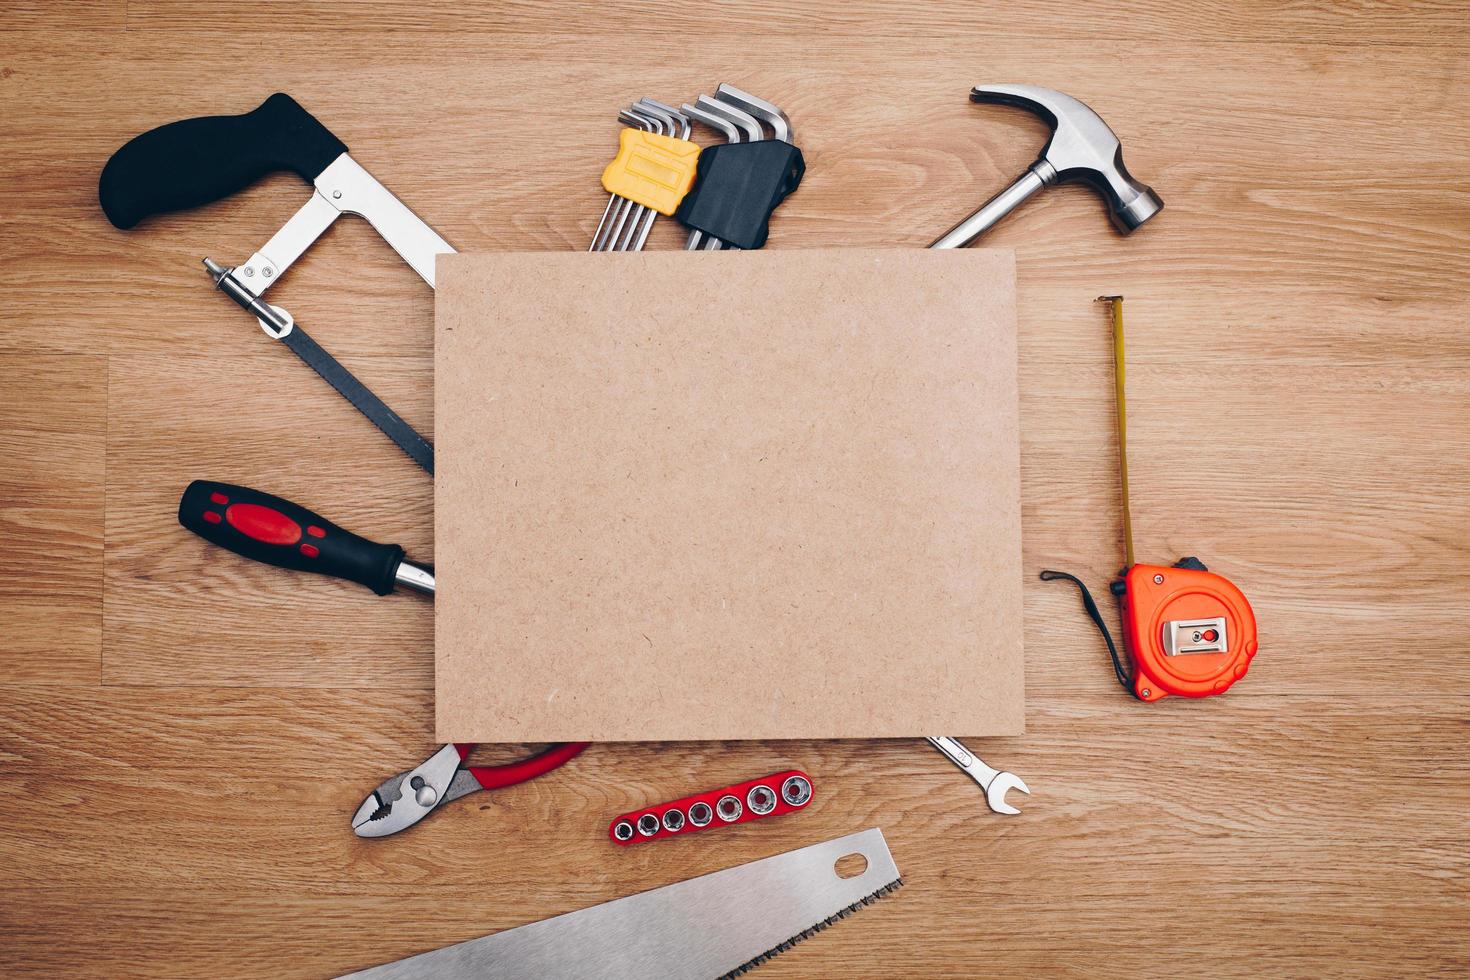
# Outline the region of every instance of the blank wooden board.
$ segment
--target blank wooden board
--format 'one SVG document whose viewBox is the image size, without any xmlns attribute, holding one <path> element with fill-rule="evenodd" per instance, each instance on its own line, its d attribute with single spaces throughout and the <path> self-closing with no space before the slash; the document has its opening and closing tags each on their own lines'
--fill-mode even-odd
<svg viewBox="0 0 1470 980">
<path fill-rule="evenodd" d="M 511 741 L 880 737 L 1013 734 L 1022 729 L 1019 458 L 1014 260 L 1010 251 L 942 252 L 909 249 L 732 254 L 484 254 L 441 258 L 436 306 L 437 733 L 445 741 Z"/>
</svg>

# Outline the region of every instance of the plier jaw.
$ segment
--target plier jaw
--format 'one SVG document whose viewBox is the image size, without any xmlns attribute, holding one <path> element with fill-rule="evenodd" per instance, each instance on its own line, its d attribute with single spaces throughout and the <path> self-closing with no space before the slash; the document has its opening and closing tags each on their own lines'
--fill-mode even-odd
<svg viewBox="0 0 1470 980">
<path fill-rule="evenodd" d="M 463 759 L 458 747 L 453 743 L 445 745 L 417 768 L 394 775 L 386 780 L 365 799 L 352 818 L 352 827 L 357 836 L 367 838 L 384 837 L 398 832 L 418 822 L 443 803 L 471 791 L 481 788 L 470 773 L 461 771 Z"/>
<path fill-rule="evenodd" d="M 464 763 L 474 746 L 471 742 L 446 744 L 417 768 L 391 776 L 362 802 L 352 820 L 353 831 L 360 837 L 372 838 L 389 836 L 415 824 L 443 804 L 480 790 L 497 789 L 520 784 L 556 769 L 583 751 L 589 743 L 578 742 L 553 745 L 533 756 L 507 764 L 485 767 L 468 766 Z"/>
</svg>

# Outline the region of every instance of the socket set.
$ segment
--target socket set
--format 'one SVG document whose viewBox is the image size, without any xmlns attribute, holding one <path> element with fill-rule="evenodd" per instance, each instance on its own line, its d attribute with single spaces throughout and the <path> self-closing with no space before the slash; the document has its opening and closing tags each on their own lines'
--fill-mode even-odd
<svg viewBox="0 0 1470 980">
<path fill-rule="evenodd" d="M 614 818 L 609 827 L 609 837 L 614 843 L 625 846 L 641 842 L 691 833 L 708 828 L 744 823 L 802 809 L 812 800 L 814 789 L 810 777 L 800 770 L 789 770 L 627 813 Z"/>
</svg>

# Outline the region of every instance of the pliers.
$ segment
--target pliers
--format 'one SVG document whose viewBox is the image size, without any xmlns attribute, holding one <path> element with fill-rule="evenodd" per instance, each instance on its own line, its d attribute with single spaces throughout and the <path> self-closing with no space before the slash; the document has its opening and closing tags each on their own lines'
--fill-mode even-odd
<svg viewBox="0 0 1470 980">
<path fill-rule="evenodd" d="M 371 838 L 388 836 L 414 825 L 443 804 L 477 791 L 507 787 L 527 781 L 559 767 L 583 751 L 589 743 L 575 742 L 555 745 L 534 756 L 508 764 L 485 767 L 468 766 L 464 763 L 474 745 L 468 743 L 446 744 L 418 767 L 389 777 L 363 801 L 352 820 L 353 831 L 360 837 Z"/>
</svg>

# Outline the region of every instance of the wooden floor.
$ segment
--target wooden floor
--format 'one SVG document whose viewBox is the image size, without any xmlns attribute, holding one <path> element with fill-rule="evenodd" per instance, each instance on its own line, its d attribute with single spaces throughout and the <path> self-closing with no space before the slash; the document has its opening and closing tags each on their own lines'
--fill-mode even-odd
<svg viewBox="0 0 1470 980">
<path fill-rule="evenodd" d="M 762 968 L 760 976 L 1462 976 L 1470 971 L 1470 659 L 1464 655 L 1470 579 L 1470 8 L 1461 2 L 1199 4 L 1138 0 L 1110 14 L 1043 2 L 845 3 L 497 5 L 161 0 L 9 3 L 0 8 L 0 455 L 0 940 L 8 973 L 324 977 L 873 826 L 883 827 L 907 884 L 898 893 Z M 1028 733 L 975 746 L 1034 788 L 1019 818 L 990 816 L 977 789 L 921 741 L 600 745 L 546 780 L 453 804 L 401 838 L 360 841 L 347 818 L 377 780 L 432 750 L 430 603 L 253 566 L 209 547 L 174 523 L 178 493 L 196 476 L 250 483 L 319 506 L 348 526 L 433 558 L 430 480 L 208 285 L 198 260 L 243 261 L 306 197 L 299 180 L 280 175 L 225 203 L 116 232 L 98 212 L 95 180 L 107 156 L 129 136 L 175 117 L 248 110 L 276 89 L 291 92 L 348 143 L 359 160 L 461 249 L 584 249 L 605 199 L 595 177 L 614 149 L 616 108 L 642 96 L 683 102 L 725 80 L 785 106 L 808 159 L 807 181 L 778 214 L 769 248 L 925 245 L 1028 164 L 1046 137 L 1040 119 L 966 100 L 980 81 L 1027 81 L 1069 91 L 1092 104 L 1123 137 L 1129 166 L 1168 202 L 1160 219 L 1123 240 L 1086 190 L 1052 190 L 987 239 L 1019 253 Z M 1103 585 L 1119 564 L 1107 322 L 1094 296 L 1127 294 L 1135 520 L 1141 559 L 1197 554 L 1245 588 L 1260 618 L 1262 651 L 1247 679 L 1223 699 L 1141 706 L 1122 695 L 1072 590 L 1034 578 L 1050 565 Z M 418 427 L 431 427 L 432 295 L 363 222 L 341 221 L 272 294 Z M 819 796 L 808 812 L 757 827 L 622 852 L 602 836 L 612 813 L 795 765 L 814 774 Z M 672 317 L 710 300 L 650 283 L 649 301 Z M 674 247 L 674 229 L 659 227 L 650 248 Z"/>
</svg>

